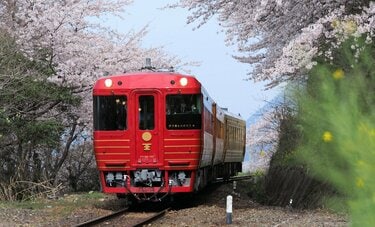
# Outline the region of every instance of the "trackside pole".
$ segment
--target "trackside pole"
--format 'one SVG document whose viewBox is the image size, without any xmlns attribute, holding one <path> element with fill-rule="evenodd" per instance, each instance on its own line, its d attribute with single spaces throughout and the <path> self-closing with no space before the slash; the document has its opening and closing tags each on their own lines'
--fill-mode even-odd
<svg viewBox="0 0 375 227">
<path fill-rule="evenodd" d="M 226 224 L 232 224 L 232 207 L 233 197 L 230 195 L 228 195 L 226 201 Z"/>
</svg>

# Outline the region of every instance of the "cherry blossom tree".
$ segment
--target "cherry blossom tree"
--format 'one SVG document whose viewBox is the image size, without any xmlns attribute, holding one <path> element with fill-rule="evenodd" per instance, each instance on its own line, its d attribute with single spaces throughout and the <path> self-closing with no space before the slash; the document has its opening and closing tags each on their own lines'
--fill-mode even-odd
<svg viewBox="0 0 375 227">
<path fill-rule="evenodd" d="M 246 143 L 248 151 L 249 151 L 250 159 L 249 167 L 250 171 L 263 170 L 268 169 L 270 162 L 271 158 L 278 148 L 279 144 L 279 140 L 280 136 L 284 133 L 281 125 L 283 121 L 286 121 L 292 111 L 291 105 L 292 107 L 291 101 L 285 98 L 281 101 L 279 97 L 279 100 L 274 100 L 274 103 L 269 103 L 269 106 L 260 112 L 258 119 L 248 126 L 246 136 Z"/>
<path fill-rule="evenodd" d="M 316 63 L 312 60 L 317 56 L 329 56 L 333 48 L 337 47 L 345 39 L 350 36 L 359 36 L 365 33 L 369 35 L 368 41 L 372 40 L 374 32 L 374 19 L 375 5 L 372 1 L 364 0 L 323 1 L 319 0 L 292 1 L 280 0 L 265 0 L 243 1 L 221 0 L 206 1 L 202 0 L 181 0 L 171 7 L 184 7 L 193 12 L 188 19 L 188 23 L 199 21 L 198 28 L 213 17 L 217 18 L 227 36 L 227 43 L 237 45 L 242 56 L 234 56 L 241 62 L 250 64 L 254 67 L 249 78 L 258 81 L 270 81 L 269 87 L 275 86 L 285 81 L 294 81 L 304 80 L 306 72 Z M 331 46 L 323 45 L 328 41 Z"/>
<path fill-rule="evenodd" d="M 97 78 L 106 75 L 138 70 L 142 67 L 146 57 L 152 58 L 154 67 L 162 67 L 179 66 L 180 62 L 177 57 L 168 55 L 160 48 L 145 49 L 141 47 L 142 38 L 147 34 L 147 27 L 124 34 L 102 24 L 103 20 L 116 16 L 120 16 L 132 2 L 132 0 L 38 0 L 5 0 L 0 2 L 0 31 L 9 34 L 11 38 L 15 40 L 17 45 L 16 50 L 28 59 L 24 61 L 28 64 L 17 76 L 22 77 L 23 85 L 27 85 L 29 81 L 44 83 L 48 87 L 52 83 L 56 88 L 60 87 L 69 90 L 69 94 L 78 97 L 81 101 L 81 106 L 67 105 L 61 98 L 34 119 L 36 122 L 52 120 L 61 123 L 59 134 L 55 139 L 61 138 L 60 144 L 46 147 L 42 147 L 38 144 L 31 144 L 20 136 L 13 136 L 11 142 L 13 151 L 19 149 L 24 157 L 35 157 L 35 168 L 29 168 L 26 164 L 24 169 L 41 170 L 38 174 L 36 181 L 46 180 L 52 184 L 56 184 L 56 180 L 64 165 L 65 160 L 71 158 L 70 151 L 84 134 L 91 135 L 91 113 L 92 108 L 91 89 L 94 82 Z M 0 81 L 0 88 L 4 88 L 6 81 L 14 81 L 14 75 L 8 73 L 3 75 Z M 43 69 L 42 77 L 31 76 L 29 65 Z M 0 109 L 1 113 L 0 120 L 8 119 L 11 113 L 4 106 Z M 14 166 L 20 166 L 22 157 L 15 157 Z M 19 176 L 16 180 L 26 180 Z M 15 111 L 22 111 L 26 108 L 20 108 Z M 6 139 L 10 135 L 1 135 Z M 16 116 L 24 117 L 23 116 L 15 112 Z M 70 172 L 70 176 L 75 176 L 75 173 Z M 13 165 L 8 162 L 8 167 Z M 85 150 L 91 154 L 90 150 Z"/>
<path fill-rule="evenodd" d="M 139 31 L 131 31 L 126 34 L 122 34 L 108 27 L 103 26 L 100 22 L 105 17 L 120 15 L 131 2 L 131 0 L 87 1 L 80 0 L 74 1 L 14 0 L 6 0 L 2 6 L 2 25 L 9 29 L 8 31 L 14 35 L 24 51 L 32 58 L 42 58 L 47 61 L 56 76 L 60 79 L 62 83 L 81 88 L 86 86 L 98 77 L 106 74 L 119 73 L 138 69 L 142 66 L 145 57 L 152 57 L 154 62 L 159 65 L 172 60 L 160 49 L 142 49 L 140 43 L 146 32 L 146 28 Z"/>
<path fill-rule="evenodd" d="M 88 121 L 86 112 L 91 109 L 90 100 L 90 92 L 93 82 L 100 76 L 138 70 L 142 67 L 146 57 L 152 58 L 155 67 L 164 67 L 177 66 L 181 63 L 176 56 L 167 55 L 161 48 L 155 48 L 145 49 L 141 47 L 142 38 L 147 34 L 146 27 L 138 31 L 130 31 L 124 35 L 109 27 L 102 25 L 102 21 L 112 16 L 120 16 L 132 2 L 132 0 L 94 0 L 90 1 L 78 0 L 73 1 L 65 0 L 7 0 L 0 3 L 0 26 L 8 31 L 16 39 L 22 50 L 31 59 L 39 60 L 45 63 L 53 73 L 49 80 L 74 89 L 74 93 L 80 94 L 84 100 L 80 110 L 81 121 Z"/>
<path fill-rule="evenodd" d="M 276 148 L 278 136 L 278 131 L 274 128 L 278 126 L 273 123 L 277 123 L 268 120 L 273 116 L 272 112 L 268 112 L 262 114 L 258 120 L 252 124 L 247 128 L 246 136 L 246 140 L 247 150 L 249 153 L 250 160 L 247 164 L 249 171 L 252 172 L 260 170 L 266 170 L 269 165 L 269 161 Z"/>
</svg>

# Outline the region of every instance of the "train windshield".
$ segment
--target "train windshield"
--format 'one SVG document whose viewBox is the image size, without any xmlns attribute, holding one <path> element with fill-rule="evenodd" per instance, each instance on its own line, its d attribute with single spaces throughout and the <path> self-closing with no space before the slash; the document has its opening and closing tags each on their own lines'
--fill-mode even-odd
<svg viewBox="0 0 375 227">
<path fill-rule="evenodd" d="M 201 94 L 186 94 L 182 95 L 180 94 L 178 95 L 166 95 L 166 125 L 167 129 L 179 130 L 192 129 L 201 129 Z"/>
<path fill-rule="evenodd" d="M 94 130 L 106 130 L 108 131 L 113 130 L 123 130 L 127 129 L 127 96 L 93 96 L 94 118 Z"/>
</svg>

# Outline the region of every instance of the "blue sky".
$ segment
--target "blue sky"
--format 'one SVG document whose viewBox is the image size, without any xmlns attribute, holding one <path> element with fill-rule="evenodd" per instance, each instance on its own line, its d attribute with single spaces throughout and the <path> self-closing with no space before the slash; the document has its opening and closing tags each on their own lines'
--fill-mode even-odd
<svg viewBox="0 0 375 227">
<path fill-rule="evenodd" d="M 231 57 L 236 54 L 235 47 L 229 47 L 225 45 L 225 35 L 220 29 L 216 20 L 212 19 L 200 28 L 193 30 L 197 24 L 186 24 L 189 13 L 186 9 L 167 9 L 161 10 L 166 4 L 176 2 L 176 0 L 134 0 L 134 3 L 128 7 L 123 20 L 118 19 L 108 21 L 113 28 L 125 33 L 131 29 L 138 30 L 149 24 L 148 35 L 144 38 L 143 47 L 154 47 L 163 46 L 166 52 L 177 56 L 187 62 L 198 61 L 200 65 L 185 68 L 200 81 L 219 106 L 228 108 L 232 112 L 240 115 L 246 119 L 264 105 L 266 101 L 270 101 L 280 90 L 275 89 L 266 91 L 264 89 L 264 83 L 255 83 L 251 81 L 244 81 L 248 77 L 247 73 L 251 67 L 247 64 L 241 64 Z"/>
</svg>

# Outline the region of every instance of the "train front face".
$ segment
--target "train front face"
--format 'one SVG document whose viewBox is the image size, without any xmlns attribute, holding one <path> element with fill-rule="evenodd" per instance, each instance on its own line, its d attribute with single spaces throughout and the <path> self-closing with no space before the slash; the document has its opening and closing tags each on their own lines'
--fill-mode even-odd
<svg viewBox="0 0 375 227">
<path fill-rule="evenodd" d="M 119 195 L 131 195 L 140 200 L 159 200 L 168 194 L 181 193 L 188 193 L 194 191 L 194 181 L 199 162 L 201 151 L 202 104 L 201 85 L 194 77 L 168 73 L 145 73 L 141 74 L 128 74 L 103 78 L 98 80 L 93 89 L 94 123 L 94 150 L 100 177 L 103 193 L 115 193 Z"/>
</svg>

